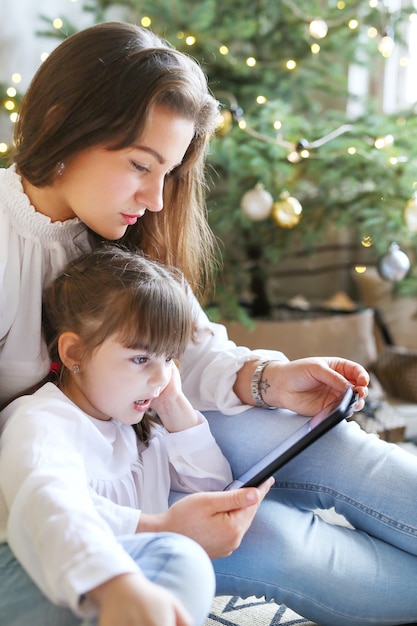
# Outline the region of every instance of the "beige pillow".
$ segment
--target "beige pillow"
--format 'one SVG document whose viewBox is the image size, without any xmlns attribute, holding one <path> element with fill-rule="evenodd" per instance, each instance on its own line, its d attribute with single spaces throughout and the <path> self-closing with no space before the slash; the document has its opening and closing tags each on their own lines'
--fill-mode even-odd
<svg viewBox="0 0 417 626">
<path fill-rule="evenodd" d="M 321 317 L 290 321 L 256 321 L 254 327 L 251 331 L 237 322 L 230 322 L 226 324 L 230 338 L 240 345 L 245 345 L 252 349 L 263 348 L 281 350 L 292 360 L 309 356 L 338 356 L 353 360 L 367 367 L 377 357 L 377 348 L 374 331 L 374 314 L 372 309 L 366 309 L 356 312 L 327 314 Z"/>
</svg>

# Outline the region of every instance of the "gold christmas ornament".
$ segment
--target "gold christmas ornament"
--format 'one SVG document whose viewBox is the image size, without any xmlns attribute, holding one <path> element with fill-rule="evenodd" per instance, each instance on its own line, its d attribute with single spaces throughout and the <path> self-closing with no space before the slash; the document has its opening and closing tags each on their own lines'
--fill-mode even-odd
<svg viewBox="0 0 417 626">
<path fill-rule="evenodd" d="M 260 183 L 254 188 L 246 192 L 241 199 L 241 209 L 246 216 L 253 221 L 262 221 L 269 217 L 273 203 L 273 197 Z"/>
<path fill-rule="evenodd" d="M 271 215 L 275 223 L 280 227 L 290 229 L 296 226 L 300 222 L 302 215 L 302 207 L 300 203 L 296 198 L 289 196 L 289 194 L 282 194 L 281 199 L 273 204 Z"/>
<path fill-rule="evenodd" d="M 406 204 L 404 211 L 404 219 L 407 227 L 409 231 L 413 232 L 417 232 L 417 196 L 413 196 Z"/>
<path fill-rule="evenodd" d="M 227 134 L 230 130 L 232 126 L 233 122 L 233 116 L 231 111 L 227 109 L 223 109 L 220 113 L 217 120 L 218 124 L 215 133 L 219 136 L 223 136 Z"/>
</svg>

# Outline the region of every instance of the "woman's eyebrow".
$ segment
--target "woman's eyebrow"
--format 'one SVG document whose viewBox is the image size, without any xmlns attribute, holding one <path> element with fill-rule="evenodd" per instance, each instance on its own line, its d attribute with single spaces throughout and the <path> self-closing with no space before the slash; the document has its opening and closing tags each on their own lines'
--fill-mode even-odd
<svg viewBox="0 0 417 626">
<path fill-rule="evenodd" d="M 146 152 L 154 157 L 161 165 L 166 163 L 166 162 L 162 155 L 158 152 L 152 148 L 145 146 L 139 145 L 135 145 L 134 148 Z"/>
</svg>

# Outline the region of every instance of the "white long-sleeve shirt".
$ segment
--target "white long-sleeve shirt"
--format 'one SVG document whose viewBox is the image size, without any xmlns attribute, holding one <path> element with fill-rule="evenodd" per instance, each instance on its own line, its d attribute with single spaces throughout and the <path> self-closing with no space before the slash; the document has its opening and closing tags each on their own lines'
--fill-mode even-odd
<svg viewBox="0 0 417 626">
<path fill-rule="evenodd" d="M 39 587 L 52 602 L 69 607 L 79 614 L 89 607 L 78 607 L 79 597 L 88 590 L 119 574 L 137 571 L 137 566 L 118 544 L 117 536 L 135 533 L 141 512 L 156 513 L 167 510 L 169 489 L 186 492 L 222 490 L 232 479 L 230 467 L 216 443 L 203 416 L 199 414 L 199 425 L 172 434 L 156 424 L 148 447 L 138 440 L 133 429 L 115 420 L 103 421 L 90 417 L 69 400 L 54 384 L 48 383 L 33 395 L 22 397 L 10 404 L 0 415 L 0 420 L 4 427 L 0 442 L 0 488 L 3 498 L 0 502 L 0 540 L 6 540 L 19 561 Z"/>
<path fill-rule="evenodd" d="M 41 301 L 43 288 L 59 273 L 68 262 L 89 248 L 86 228 L 77 218 L 61 222 L 53 222 L 47 217 L 35 211 L 24 192 L 20 177 L 12 166 L 7 169 L 0 169 L 0 402 L 12 398 L 38 381 L 49 371 L 49 359 L 41 334 Z M 194 297 L 190 293 L 198 324 L 195 341 L 190 343 L 181 361 L 181 372 L 184 391 L 194 407 L 200 410 L 220 410 L 225 413 L 238 413 L 246 408 L 232 390 L 237 372 L 246 361 L 257 358 L 270 358 L 286 360 L 281 352 L 265 350 L 252 351 L 229 340 L 224 326 L 210 322 Z"/>
</svg>

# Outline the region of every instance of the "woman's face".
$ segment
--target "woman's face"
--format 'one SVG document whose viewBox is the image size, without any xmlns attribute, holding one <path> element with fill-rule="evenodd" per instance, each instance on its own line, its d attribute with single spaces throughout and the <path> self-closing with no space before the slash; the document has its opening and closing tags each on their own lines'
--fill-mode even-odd
<svg viewBox="0 0 417 626">
<path fill-rule="evenodd" d="M 77 217 L 96 233 L 109 240 L 117 240 L 123 236 L 128 226 L 135 224 L 147 210 L 155 212 L 163 210 L 163 192 L 165 177 L 177 166 L 181 163 L 194 134 L 194 124 L 191 120 L 181 117 L 162 106 L 157 106 L 153 111 L 144 132 L 136 144 L 120 150 L 109 150 L 98 146 L 85 150 L 67 161 L 62 175 L 58 177 L 54 185 L 56 202 L 52 219 L 63 221 L 70 218 Z"/>
</svg>

